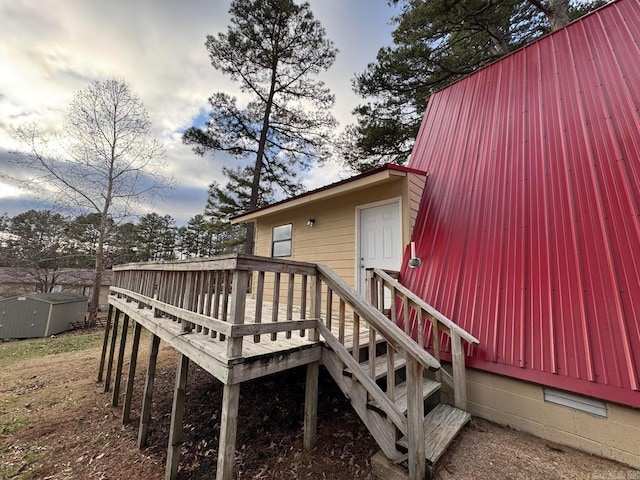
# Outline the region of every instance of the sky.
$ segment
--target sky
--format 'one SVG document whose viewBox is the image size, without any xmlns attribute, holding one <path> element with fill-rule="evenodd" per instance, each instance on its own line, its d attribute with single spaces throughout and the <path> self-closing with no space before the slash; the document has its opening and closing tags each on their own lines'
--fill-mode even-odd
<svg viewBox="0 0 640 480">
<path fill-rule="evenodd" d="M 224 181 L 221 172 L 223 159 L 210 154 L 200 158 L 181 142 L 181 133 L 209 110 L 207 99 L 215 92 L 222 91 L 237 96 L 237 87 L 212 67 L 204 44 L 207 34 L 226 32 L 229 21 L 229 0 L 0 0 L 0 170 L 6 173 L 17 167 L 9 161 L 10 152 L 19 146 L 10 134 L 10 128 L 33 122 L 50 129 L 57 129 L 63 122 L 74 93 L 85 88 L 94 80 L 113 78 L 124 80 L 143 101 L 152 121 L 154 134 L 165 146 L 168 172 L 176 181 L 176 188 L 166 194 L 164 199 L 145 206 L 143 213 L 169 214 L 182 226 L 193 215 L 204 212 L 208 186 L 213 180 Z M 320 77 L 336 96 L 333 114 L 339 122 L 338 132 L 354 121 L 351 111 L 363 100 L 352 92 L 352 78 L 372 62 L 380 48 L 391 43 L 393 9 L 387 5 L 387 0 L 309 0 L 312 11 L 339 52 L 332 68 Z M 44 208 L 30 194 L 0 181 L 0 214 L 7 213 L 10 217 L 33 208 Z M 305 173 L 304 182 L 307 191 L 347 177 L 351 174 L 337 162 L 333 161 Z"/>
</svg>

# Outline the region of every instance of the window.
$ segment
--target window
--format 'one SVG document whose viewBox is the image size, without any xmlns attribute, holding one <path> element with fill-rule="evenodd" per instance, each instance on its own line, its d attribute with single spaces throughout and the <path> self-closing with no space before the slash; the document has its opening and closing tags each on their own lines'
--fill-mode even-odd
<svg viewBox="0 0 640 480">
<path fill-rule="evenodd" d="M 284 225 L 273 227 L 272 240 L 272 257 L 282 257 L 291 256 L 292 252 L 292 223 Z"/>
<path fill-rule="evenodd" d="M 89 297 L 91 293 L 91 286 L 84 286 L 83 289 L 83 296 Z"/>
<path fill-rule="evenodd" d="M 64 290 L 63 289 L 62 285 L 56 285 L 52 288 L 51 292 L 54 293 L 60 293 Z"/>
</svg>

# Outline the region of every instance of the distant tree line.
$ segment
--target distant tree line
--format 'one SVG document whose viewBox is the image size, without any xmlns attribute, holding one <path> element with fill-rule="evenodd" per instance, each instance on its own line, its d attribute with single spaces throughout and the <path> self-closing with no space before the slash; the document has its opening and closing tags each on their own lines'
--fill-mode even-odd
<svg viewBox="0 0 640 480">
<path fill-rule="evenodd" d="M 38 290 L 48 292 L 55 286 L 55 272 L 69 268 L 94 268 L 96 251 L 99 238 L 100 214 L 79 215 L 75 217 L 66 216 L 51 210 L 30 210 L 12 217 L 4 215 L 0 218 L 0 266 L 22 270 L 34 278 L 42 279 Z M 245 237 L 243 227 L 231 225 L 226 221 L 203 214 L 198 214 L 191 218 L 185 226 L 177 227 L 173 216 L 151 213 L 141 217 L 137 223 L 131 222 L 117 224 L 110 218 L 108 222 L 107 233 L 104 243 L 105 265 L 108 269 L 117 264 L 136 262 L 157 261 L 212 256 L 238 251 Z"/>
</svg>

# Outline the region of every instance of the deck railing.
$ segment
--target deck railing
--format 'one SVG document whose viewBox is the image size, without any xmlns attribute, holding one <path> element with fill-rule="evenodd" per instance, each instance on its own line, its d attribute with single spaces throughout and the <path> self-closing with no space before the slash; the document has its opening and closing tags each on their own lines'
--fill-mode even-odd
<svg viewBox="0 0 640 480">
<path fill-rule="evenodd" d="M 440 369 L 436 374 L 437 380 L 443 382 L 453 390 L 455 406 L 466 411 L 467 406 L 466 377 L 465 370 L 465 360 L 462 340 L 474 345 L 479 345 L 479 340 L 474 337 L 397 281 L 389 272 L 379 269 L 368 269 L 367 274 L 368 296 L 371 303 L 381 311 L 388 312 L 389 317 L 394 324 L 401 326 L 406 334 L 412 336 L 421 348 L 430 348 L 438 362 L 444 349 L 443 341 L 445 336 L 449 338 L 452 369 L 451 375 L 444 369 Z M 428 326 L 425 322 L 430 322 L 430 332 Z"/>
<path fill-rule="evenodd" d="M 227 342 L 226 350 L 228 359 L 242 358 L 243 342 L 276 341 L 279 331 L 290 337 L 295 333 L 317 342 L 321 336 L 355 378 L 367 391 L 368 399 L 375 401 L 388 418 L 409 441 L 408 461 L 411 479 L 424 476 L 425 461 L 423 424 L 424 408 L 422 389 L 424 368 L 439 372 L 454 389 L 456 406 L 464 405 L 466 396 L 461 338 L 476 344 L 475 339 L 419 299 L 384 272 L 377 270 L 369 274 L 370 303 L 330 269 L 322 265 L 233 254 L 217 258 L 159 263 L 137 263 L 114 267 L 114 284 L 110 292 L 126 301 L 136 301 L 139 308 L 151 309 L 160 322 L 178 322 L 183 335 L 201 335 Z M 441 330 L 451 336 L 454 365 L 452 377 L 440 368 L 438 342 L 434 341 L 434 356 L 424 349 L 423 338 L 418 335 L 418 343 L 411 339 L 409 327 L 404 330 L 397 325 L 397 301 L 401 302 L 407 319 L 415 311 L 419 333 L 423 330 L 423 318 L 431 319 L 436 340 Z M 406 365 L 407 416 L 394 404 L 396 375 L 399 365 Z M 385 290 L 390 290 L 392 299 L 391 321 L 383 312 Z M 253 317 L 247 321 L 247 297 L 256 302 Z M 386 376 L 384 391 L 375 381 Z M 366 361 L 369 369 L 361 368 Z"/>
<path fill-rule="evenodd" d="M 278 332 L 284 332 L 290 338 L 293 331 L 299 331 L 301 336 L 308 335 L 311 340 L 318 340 L 316 304 L 319 304 L 313 284 L 316 277 L 315 265 L 298 262 L 272 260 L 240 255 L 230 255 L 210 259 L 156 263 L 139 263 L 114 266 L 114 283 L 110 293 L 138 302 L 138 308 L 153 308 L 154 317 L 180 323 L 182 332 L 204 335 L 227 342 L 227 357 L 238 358 L 242 356 L 242 347 L 245 337 L 254 337 L 249 340 L 258 343 L 266 337 L 274 342 Z M 255 298 L 256 305 L 251 322 L 246 322 L 246 300 L 249 293 Z M 286 320 L 282 320 L 280 294 L 283 284 L 288 291 L 284 307 Z M 264 300 L 270 302 L 271 312 L 264 311 Z M 265 292 L 265 282 L 271 286 L 271 292 Z M 267 318 L 272 321 L 263 323 Z"/>
</svg>

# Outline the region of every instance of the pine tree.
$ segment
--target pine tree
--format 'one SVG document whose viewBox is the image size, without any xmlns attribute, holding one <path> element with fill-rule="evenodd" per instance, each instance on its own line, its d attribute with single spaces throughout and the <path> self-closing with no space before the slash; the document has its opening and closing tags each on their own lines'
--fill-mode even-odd
<svg viewBox="0 0 640 480">
<path fill-rule="evenodd" d="M 216 254 L 236 252 L 246 243 L 247 229 L 245 225 L 232 225 L 230 219 L 242 212 L 249 211 L 251 199 L 253 170 L 250 166 L 237 169 L 223 168 L 224 175 L 228 178 L 228 183 L 222 186 L 216 181 L 209 186 L 207 202 L 204 214 L 207 219 L 209 228 L 215 232 L 217 248 Z M 258 200 L 256 208 L 260 208 L 272 202 L 274 198 L 273 188 L 263 184 L 258 192 Z"/>
<path fill-rule="evenodd" d="M 568 0 L 467 0 L 463 1 L 441 0 L 391 0 L 392 4 L 402 5 L 401 13 L 394 19 L 393 45 L 379 49 L 376 61 L 368 65 L 365 71 L 354 78 L 354 91 L 368 101 L 355 108 L 356 123 L 347 127 L 339 142 L 340 150 L 347 166 L 356 171 L 366 171 L 388 162 L 403 164 L 408 158 L 430 95 L 441 88 L 549 32 L 565 25 L 571 20 L 605 3 L 600 0 L 571 5 Z"/>
<path fill-rule="evenodd" d="M 313 163 L 326 159 L 330 155 L 331 129 L 337 124 L 330 112 L 334 102 L 334 96 L 316 76 L 330 67 L 335 59 L 336 51 L 319 22 L 314 19 L 308 3 L 297 5 L 291 0 L 234 0 L 230 7 L 231 23 L 226 33 L 207 37 L 206 45 L 213 67 L 237 82 L 243 98 L 250 97 L 248 101 L 240 105 L 238 99 L 226 93 L 215 93 L 209 100 L 212 110 L 205 129 L 193 127 L 185 132 L 183 139 L 186 143 L 194 145 L 194 151 L 201 155 L 207 152 L 225 152 L 243 162 L 244 167 L 251 161 L 250 195 L 247 203 L 242 204 L 243 210 L 233 210 L 235 215 L 258 208 L 261 189 L 278 189 L 286 196 L 302 191 L 297 175 Z M 253 224 L 248 224 L 244 251 L 253 253 Z M 222 189 L 217 198 L 222 201 L 225 197 Z M 224 202 L 216 205 L 221 209 Z"/>
</svg>

